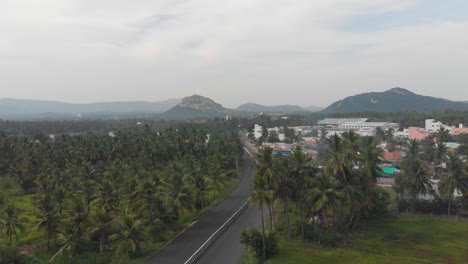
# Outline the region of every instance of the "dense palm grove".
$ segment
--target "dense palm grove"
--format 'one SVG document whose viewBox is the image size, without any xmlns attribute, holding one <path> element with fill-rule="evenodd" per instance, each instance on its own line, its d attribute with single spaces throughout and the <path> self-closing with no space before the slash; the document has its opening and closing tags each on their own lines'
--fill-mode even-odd
<svg viewBox="0 0 468 264">
<path fill-rule="evenodd" d="M 255 232 L 251 230 L 244 232 L 242 239 L 243 243 L 253 247 L 260 259 L 267 259 L 274 249 L 274 230 L 282 231 L 289 239 L 296 238 L 331 245 L 349 242 L 353 232 L 370 218 L 381 214 L 388 213 L 391 206 L 391 190 L 385 190 L 377 185 L 383 149 L 377 146 L 377 139 L 373 137 L 361 137 L 351 131 L 342 137 L 335 135 L 322 141 L 320 160 L 313 160 L 298 146 L 289 157 L 273 158 L 271 147 L 260 148 L 256 157 L 257 167 L 253 185 L 252 201 L 256 203 L 261 211 L 263 221 L 261 235 L 255 236 Z M 419 201 L 420 195 L 431 193 L 446 202 L 450 213 L 450 205 L 454 200 L 453 194 L 457 191 L 466 196 L 468 189 L 468 176 L 462 162 L 456 154 L 448 152 L 442 144 L 432 142 L 431 151 L 425 151 L 420 142 L 412 140 L 402 146 L 407 149 L 407 156 L 402 165 L 402 173 L 397 178 L 395 190 L 399 197 L 414 205 Z M 436 176 L 441 179 L 438 189 L 440 196 L 436 194 L 432 188 L 428 166 L 434 163 L 439 164 L 446 163 L 447 167 Z"/>
<path fill-rule="evenodd" d="M 145 245 L 169 239 L 178 230 L 186 217 L 204 209 L 217 197 L 224 184 L 237 176 L 242 146 L 236 133 L 216 133 L 209 136 L 205 130 L 184 127 L 156 132 L 148 126 L 141 131 L 116 133 L 115 137 L 99 135 L 91 133 L 76 136 L 64 135 L 55 138 L 38 140 L 20 136 L 1 136 L 0 141 L 0 176 L 4 183 L 12 181 L 11 185 L 18 186 L 18 193 L 8 193 L 2 198 L 0 220 L 1 244 L 17 245 L 19 234 L 29 226 L 32 231 L 31 235 L 38 234 L 42 242 L 37 250 L 50 252 L 53 261 L 67 257 L 71 262 L 74 256 L 87 252 L 95 252 L 109 257 L 102 262 L 116 261 L 141 255 Z M 26 211 L 8 200 L 6 196 L 21 195 L 32 198 L 31 211 Z"/>
</svg>

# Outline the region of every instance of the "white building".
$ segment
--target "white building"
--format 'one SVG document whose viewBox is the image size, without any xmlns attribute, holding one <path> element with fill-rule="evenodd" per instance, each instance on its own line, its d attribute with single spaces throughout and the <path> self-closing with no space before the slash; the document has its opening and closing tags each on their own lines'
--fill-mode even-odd
<svg viewBox="0 0 468 264">
<path fill-rule="evenodd" d="M 304 135 L 313 131 L 313 128 L 310 126 L 298 126 L 296 127 L 289 127 L 289 128 L 294 130 L 296 135 Z"/>
<path fill-rule="evenodd" d="M 285 136 L 285 134 L 283 133 L 279 133 L 278 136 L 279 140 L 282 142 L 286 139 Z"/>
<path fill-rule="evenodd" d="M 437 133 L 442 128 L 450 132 L 452 131 L 452 127 L 445 125 L 441 122 L 434 119 L 426 119 L 425 122 L 425 130 L 429 132 L 430 133 Z"/>
<path fill-rule="evenodd" d="M 260 139 L 261 135 L 262 137 L 263 127 L 261 125 L 255 124 L 253 131 L 254 137 L 256 140 Z"/>
<path fill-rule="evenodd" d="M 395 131 L 394 133 L 394 137 L 397 138 L 401 139 L 405 139 L 409 138 L 409 129 L 405 129 L 402 131 Z"/>
</svg>

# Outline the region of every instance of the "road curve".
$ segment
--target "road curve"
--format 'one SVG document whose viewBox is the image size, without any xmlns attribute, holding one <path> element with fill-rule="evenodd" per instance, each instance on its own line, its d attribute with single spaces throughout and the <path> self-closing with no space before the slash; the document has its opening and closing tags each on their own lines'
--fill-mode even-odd
<svg viewBox="0 0 468 264">
<path fill-rule="evenodd" d="M 250 185 L 252 180 L 254 169 L 254 162 L 247 153 L 243 158 L 242 167 L 242 175 L 241 180 L 237 188 L 221 202 L 218 206 L 211 210 L 185 231 L 157 253 L 146 261 L 146 263 L 157 264 L 182 264 L 227 220 L 240 208 L 250 195 Z M 229 228 L 236 226 L 238 220 Z M 251 210 L 249 207 L 244 214 Z M 239 241 L 239 237 L 235 240 Z M 230 232 L 229 229 L 225 232 Z"/>
</svg>

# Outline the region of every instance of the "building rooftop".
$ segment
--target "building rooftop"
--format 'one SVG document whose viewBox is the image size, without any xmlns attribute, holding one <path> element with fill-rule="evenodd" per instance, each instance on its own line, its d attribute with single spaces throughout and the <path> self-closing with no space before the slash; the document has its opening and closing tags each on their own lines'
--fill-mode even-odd
<svg viewBox="0 0 468 264">
<path fill-rule="evenodd" d="M 367 121 L 369 119 L 367 118 L 326 118 L 317 122 L 319 123 L 317 124 L 326 125 L 338 125 L 344 123 L 351 123 L 349 122 L 356 123 L 362 123 Z"/>
</svg>

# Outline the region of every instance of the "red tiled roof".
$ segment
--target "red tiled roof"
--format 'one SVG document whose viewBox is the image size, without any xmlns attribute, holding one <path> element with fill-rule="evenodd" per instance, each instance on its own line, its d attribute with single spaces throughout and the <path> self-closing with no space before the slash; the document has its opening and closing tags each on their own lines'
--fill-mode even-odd
<svg viewBox="0 0 468 264">
<path fill-rule="evenodd" d="M 403 160 L 403 156 L 401 152 L 385 152 L 384 155 L 384 160 L 397 161 L 401 160 L 402 158 Z"/>
</svg>

